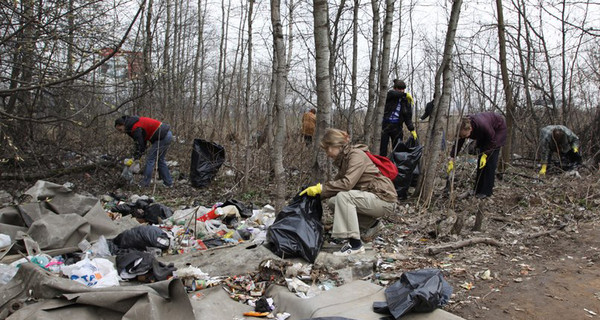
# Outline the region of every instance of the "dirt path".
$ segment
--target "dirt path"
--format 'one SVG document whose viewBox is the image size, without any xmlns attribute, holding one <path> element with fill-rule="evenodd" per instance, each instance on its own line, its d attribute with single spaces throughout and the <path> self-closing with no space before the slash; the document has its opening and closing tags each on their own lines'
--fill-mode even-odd
<svg viewBox="0 0 600 320">
<path fill-rule="evenodd" d="M 568 234 L 560 232 L 550 237 L 541 237 L 532 242 L 525 248 L 521 248 L 518 256 L 504 260 L 500 259 L 489 265 L 491 270 L 497 270 L 498 278 L 486 282 L 480 280 L 470 292 L 467 300 L 449 307 L 448 310 L 467 319 L 583 319 L 600 317 L 600 270 L 597 265 L 600 260 L 600 239 L 597 225 L 590 223 L 579 227 L 579 232 Z"/>
</svg>

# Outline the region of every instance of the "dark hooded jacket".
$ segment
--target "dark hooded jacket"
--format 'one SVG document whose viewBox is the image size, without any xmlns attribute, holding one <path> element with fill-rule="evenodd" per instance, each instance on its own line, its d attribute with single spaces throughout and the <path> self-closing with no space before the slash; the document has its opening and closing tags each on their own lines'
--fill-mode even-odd
<svg viewBox="0 0 600 320">
<path fill-rule="evenodd" d="M 402 100 L 406 102 L 401 109 L 399 116 L 399 124 L 405 123 L 409 131 L 416 130 L 412 121 L 412 109 L 411 102 L 412 98 L 408 98 L 406 92 L 402 92 L 395 90 L 391 90 L 387 92 L 386 101 L 384 109 L 383 122 L 385 123 L 394 111 L 398 105 L 398 103 Z"/>
<path fill-rule="evenodd" d="M 134 159 L 139 159 L 144 153 L 146 149 L 146 141 L 153 143 L 164 138 L 168 133 L 171 127 L 167 124 L 151 118 L 135 116 L 123 116 L 125 127 L 125 132 L 136 142 L 136 148 L 134 154 Z"/>
<path fill-rule="evenodd" d="M 468 116 L 471 121 L 472 131 L 469 138 L 476 141 L 476 148 L 479 148 L 480 152 L 488 154 L 504 145 L 506 140 L 507 132 L 506 122 L 503 116 L 493 112 L 483 112 Z M 455 144 L 451 150 L 451 157 L 454 157 L 463 146 L 465 138 L 460 138 Z"/>
</svg>

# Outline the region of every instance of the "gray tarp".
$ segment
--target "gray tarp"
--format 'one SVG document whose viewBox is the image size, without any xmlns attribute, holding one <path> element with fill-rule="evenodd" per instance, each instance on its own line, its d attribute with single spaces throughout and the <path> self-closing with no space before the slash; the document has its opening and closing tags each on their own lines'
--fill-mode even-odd
<svg viewBox="0 0 600 320">
<path fill-rule="evenodd" d="M 295 320 L 334 316 L 343 317 L 360 320 L 378 320 L 386 315 L 374 313 L 372 307 L 374 301 L 385 301 L 384 288 L 370 282 L 360 280 L 356 280 L 342 286 L 334 288 L 322 293 L 315 297 L 307 299 L 301 299 L 296 296 L 286 288 L 281 286 L 270 286 L 266 294 L 272 296 L 277 307 L 277 312 L 289 312 L 292 316 L 287 320 Z M 409 320 L 460 320 L 462 318 L 437 308 L 436 310 L 430 313 L 409 313 L 402 317 L 402 319 Z"/>
<path fill-rule="evenodd" d="M 5 286 L 0 287 L 0 313 L 15 301 L 31 297 L 45 300 L 26 306 L 13 314 L 7 319 L 29 319 L 34 320 L 41 319 L 103 319 L 107 320 L 118 319 L 195 319 L 190 301 L 180 280 L 176 279 L 158 282 L 146 285 L 111 287 L 94 289 L 71 280 L 54 275 L 31 263 L 27 263 L 21 266 L 15 277 Z"/>
<path fill-rule="evenodd" d="M 81 240 L 96 241 L 101 234 L 108 238 L 116 236 L 120 230 L 112 220 L 106 214 L 97 198 L 77 194 L 65 186 L 41 180 L 24 193 L 31 197 L 28 201 L 16 206 L 6 207 L 0 210 L 0 233 L 8 234 L 13 239 L 18 239 L 19 232 L 25 232 L 38 243 L 41 249 L 56 249 L 76 246 Z"/>
</svg>

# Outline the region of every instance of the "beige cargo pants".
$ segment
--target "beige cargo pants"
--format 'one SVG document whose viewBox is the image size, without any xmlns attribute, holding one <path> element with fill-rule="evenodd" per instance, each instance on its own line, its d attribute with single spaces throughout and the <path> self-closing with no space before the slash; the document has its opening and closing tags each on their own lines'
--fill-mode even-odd
<svg viewBox="0 0 600 320">
<path fill-rule="evenodd" d="M 328 199 L 327 203 L 334 213 L 334 217 L 332 233 L 332 237 L 345 239 L 349 238 L 360 239 L 360 229 L 365 230 L 378 218 L 392 214 L 395 210 L 396 202 L 387 202 L 380 199 L 374 194 L 366 191 L 354 190 L 340 192 L 332 198 Z"/>
</svg>

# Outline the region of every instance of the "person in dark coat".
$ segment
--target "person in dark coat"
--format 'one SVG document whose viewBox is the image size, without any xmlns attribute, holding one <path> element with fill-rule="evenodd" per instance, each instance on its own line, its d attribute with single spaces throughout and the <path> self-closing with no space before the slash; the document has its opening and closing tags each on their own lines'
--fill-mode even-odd
<svg viewBox="0 0 600 320">
<path fill-rule="evenodd" d="M 409 93 L 405 92 L 406 86 L 405 82 L 400 80 L 395 79 L 394 81 L 393 89 L 388 91 L 384 110 L 380 147 L 380 155 L 384 156 L 388 156 L 388 144 L 391 139 L 392 147 L 395 147 L 398 142 L 403 140 L 403 125 L 404 123 L 416 141 L 417 137 L 414 125 L 412 121 L 412 106 L 414 103 L 414 99 Z"/>
<path fill-rule="evenodd" d="M 477 198 L 484 198 L 492 195 L 500 149 L 506 142 L 507 130 L 506 123 L 504 117 L 494 112 L 483 112 L 465 117 L 461 120 L 459 128 L 459 138 L 452 148 L 447 172 L 449 173 L 453 170 L 454 162 L 454 158 L 463 146 L 466 137 L 476 141 L 476 146 L 479 150 L 478 165 L 475 186 L 475 193 Z"/>
<path fill-rule="evenodd" d="M 164 185 L 168 187 L 172 186 L 173 182 L 166 162 L 165 157 L 173 138 L 169 125 L 151 118 L 135 116 L 123 116 L 115 120 L 115 129 L 120 132 L 129 135 L 135 142 L 135 151 L 132 159 L 126 159 L 126 164 L 129 165 L 135 161 L 139 160 L 146 150 L 146 144 L 149 140 L 151 144 L 150 150 L 147 154 L 143 180 L 140 183 L 141 188 L 149 186 L 151 180 L 155 162 L 157 162 L 159 176 L 163 181 Z"/>
</svg>

